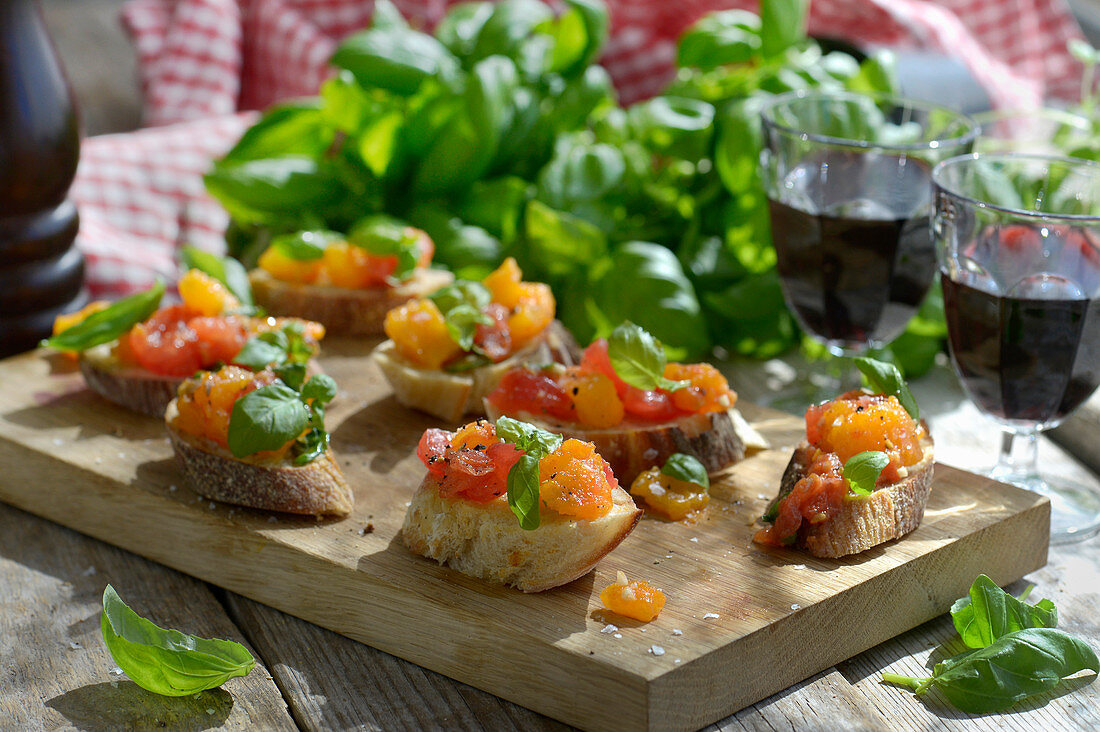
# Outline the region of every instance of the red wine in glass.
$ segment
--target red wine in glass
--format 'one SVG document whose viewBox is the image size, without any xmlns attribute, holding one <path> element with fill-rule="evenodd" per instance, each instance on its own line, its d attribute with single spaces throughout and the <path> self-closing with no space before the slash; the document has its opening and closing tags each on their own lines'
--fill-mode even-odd
<svg viewBox="0 0 1100 732">
<path fill-rule="evenodd" d="M 1092 394 L 1100 383 L 1100 284 L 1100 243 L 1089 231 L 1065 226 L 1013 226 L 988 227 L 974 242 L 963 248 L 954 278 L 941 271 L 951 352 L 961 381 L 970 398 L 985 412 L 1008 424 L 1054 426 Z"/>
<path fill-rule="evenodd" d="M 870 345 L 886 344 L 900 334 L 917 311 L 932 282 L 936 268 L 934 248 L 927 228 L 931 194 L 928 165 L 912 158 L 899 165 L 897 158 L 866 154 L 835 153 L 801 163 L 789 173 L 778 197 L 769 198 L 773 239 L 777 257 L 777 269 L 786 300 L 802 327 L 835 348 L 857 352 Z M 822 167 L 828 167 L 828 176 L 821 176 Z"/>
</svg>

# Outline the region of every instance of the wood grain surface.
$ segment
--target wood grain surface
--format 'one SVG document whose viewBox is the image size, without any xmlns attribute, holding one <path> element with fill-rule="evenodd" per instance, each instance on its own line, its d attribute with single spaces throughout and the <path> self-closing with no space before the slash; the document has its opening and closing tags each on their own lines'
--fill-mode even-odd
<svg viewBox="0 0 1100 732">
<path fill-rule="evenodd" d="M 802 428 L 800 420 L 745 405 L 745 414 L 777 447 L 742 462 L 712 486 L 713 505 L 695 525 L 646 520 L 595 572 L 563 588 L 532 597 L 477 581 L 410 554 L 397 536 L 409 493 L 424 473 L 412 450 L 430 419 L 396 405 L 359 343 L 327 343 L 324 366 L 342 386 L 330 414 L 335 448 L 357 494 L 355 513 L 343 523 L 283 517 L 208 502 L 181 486 L 160 423 L 122 411 L 86 390 L 62 358 L 31 354 L 0 363 L 0 460 L 13 467 L 0 475 L 1 499 L 552 716 L 587 727 L 693 728 L 767 696 L 943 612 L 981 570 L 1006 583 L 1045 563 L 1047 504 L 1031 494 L 941 466 L 924 525 L 908 538 L 841 561 L 818 560 L 792 551 L 766 551 L 751 544 L 752 522 L 763 510 Z M 620 568 L 664 587 L 671 600 L 659 619 L 645 626 L 605 614 L 597 595 Z M 845 631 L 820 638 L 819 628 L 837 618 L 863 619 Z M 619 637 L 599 630 L 611 622 L 620 626 Z M 891 606 L 886 599 L 901 596 L 909 601 Z M 866 612 L 875 605 L 887 605 L 887 612 Z"/>
</svg>

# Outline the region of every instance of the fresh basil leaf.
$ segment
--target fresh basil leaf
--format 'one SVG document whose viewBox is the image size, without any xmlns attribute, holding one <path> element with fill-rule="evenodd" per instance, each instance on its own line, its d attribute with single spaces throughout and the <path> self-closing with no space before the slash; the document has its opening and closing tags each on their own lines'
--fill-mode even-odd
<svg viewBox="0 0 1100 732">
<path fill-rule="evenodd" d="M 539 499 L 539 458 L 527 453 L 518 460 L 509 471 L 506 482 L 507 488 L 507 497 L 510 508 L 519 520 L 521 528 L 525 530 L 536 530 L 540 524 Z"/>
<path fill-rule="evenodd" d="M 82 321 L 60 333 L 44 341 L 43 345 L 59 350 L 68 351 L 82 351 L 113 340 L 130 330 L 134 325 L 147 319 L 154 313 L 159 305 L 165 290 L 164 282 L 159 280 L 150 290 L 123 298 L 104 309 L 89 316 Z"/>
<path fill-rule="evenodd" d="M 324 430 L 314 427 L 298 440 L 296 445 L 297 453 L 294 458 L 293 463 L 298 466 L 305 465 L 322 456 L 327 452 L 330 444 L 330 434 Z"/>
<path fill-rule="evenodd" d="M 911 417 L 915 420 L 919 420 L 919 409 L 909 388 L 897 367 L 892 364 L 865 357 L 854 358 L 855 364 L 866 379 L 871 389 L 877 393 L 895 396 Z"/>
<path fill-rule="evenodd" d="M 528 455 L 541 459 L 559 448 L 563 440 L 562 436 L 539 428 L 534 425 L 507 417 L 500 417 L 495 424 L 496 434 L 504 441 L 513 444 Z"/>
<path fill-rule="evenodd" d="M 287 386 L 296 391 L 300 390 L 305 381 L 307 373 L 307 369 L 305 363 L 285 363 L 280 365 L 273 367 L 273 371 L 282 382 Z"/>
<path fill-rule="evenodd" d="M 568 275 L 576 273 L 578 267 L 591 266 L 606 255 L 607 249 L 606 235 L 597 227 L 575 215 L 554 209 L 537 200 L 531 200 L 527 205 L 525 226 L 527 255 L 537 268 L 552 275 Z"/>
<path fill-rule="evenodd" d="M 691 455 L 683 453 L 674 453 L 668 459 L 665 464 L 661 467 L 660 472 L 676 479 L 698 485 L 708 490 L 710 486 L 709 476 L 705 468 L 697 458 Z"/>
<path fill-rule="evenodd" d="M 539 26 L 555 40 L 548 70 L 570 76 L 587 67 L 596 60 L 608 38 L 609 28 L 609 19 L 606 6 L 599 0 L 565 0 L 566 10 L 554 22 L 545 22 Z"/>
<path fill-rule="evenodd" d="M 443 366 L 443 370 L 448 373 L 461 373 L 470 371 L 492 363 L 490 359 L 480 353 L 474 351 L 462 355 L 454 360 L 449 362 Z"/>
<path fill-rule="evenodd" d="M 416 267 L 420 256 L 418 237 L 403 222 L 385 215 L 372 215 L 355 222 L 347 236 L 347 242 L 377 256 L 397 256 L 397 266 L 392 276 L 397 279 L 406 279 Z"/>
<path fill-rule="evenodd" d="M 339 199 L 345 190 L 330 164 L 299 155 L 287 155 L 280 157 L 270 157 L 235 163 L 219 162 L 204 178 L 208 192 L 222 203 L 236 220 L 246 223 L 282 222 L 321 209 Z"/>
<path fill-rule="evenodd" d="M 473 349 L 475 337 L 478 325 L 489 325 L 494 322 L 488 315 L 472 306 L 467 304 L 460 304 L 450 309 L 444 316 L 444 322 L 450 336 L 465 352 Z"/>
<path fill-rule="evenodd" d="M 761 0 L 760 12 L 761 18 L 761 50 L 765 57 L 774 57 L 806 38 L 806 22 L 809 0 Z"/>
<path fill-rule="evenodd" d="M 852 456 L 843 466 L 843 476 L 852 492 L 859 495 L 868 496 L 874 492 L 876 483 L 882 471 L 889 463 L 889 457 L 885 452 L 877 451 L 865 451 Z"/>
<path fill-rule="evenodd" d="M 124 603 L 109 583 L 104 590 L 101 629 L 105 644 L 116 664 L 137 684 L 148 691 L 167 696 L 184 696 L 220 686 L 230 678 L 247 675 L 255 665 L 255 660 L 243 645 L 229 640 L 206 639 L 163 628 L 140 616 Z"/>
<path fill-rule="evenodd" d="M 435 29 L 435 37 L 456 56 L 464 60 L 472 55 L 477 42 L 478 36 L 493 11 L 493 2 L 462 2 L 451 6 Z"/>
<path fill-rule="evenodd" d="M 292 233 L 280 235 L 273 239 L 271 246 L 288 258 L 298 261 L 314 261 L 322 258 L 326 248 L 330 243 L 344 239 L 340 233 L 324 230 L 303 230 Z"/>
<path fill-rule="evenodd" d="M 935 666 L 932 681 L 955 707 L 965 712 L 979 714 L 1001 711 L 1026 698 L 1052 689 L 1065 678 L 1086 670 L 1100 671 L 1100 664 L 1094 651 L 1084 642 L 1054 628 L 1030 628 L 1012 632 L 999 638 L 987 647 L 970 651 Z"/>
<path fill-rule="evenodd" d="M 305 383 L 301 390 L 301 399 L 314 399 L 313 406 L 315 411 L 318 406 L 322 408 L 330 402 L 336 395 L 338 388 L 334 379 L 326 374 L 315 374 Z"/>
<path fill-rule="evenodd" d="M 350 71 L 363 87 L 384 89 L 401 96 L 410 96 L 416 93 L 426 79 L 435 77 L 449 81 L 457 75 L 459 66 L 457 60 L 444 45 L 431 36 L 408 28 L 387 27 L 370 29 L 353 34 L 342 42 L 330 60 L 331 65 Z"/>
<path fill-rule="evenodd" d="M 677 54 L 677 67 L 693 67 L 708 70 L 731 64 L 742 64 L 759 55 L 762 44 L 760 34 L 761 18 L 750 11 L 735 9 L 712 13 L 705 16 L 688 29 L 679 39 Z"/>
<path fill-rule="evenodd" d="M 665 378 L 663 374 L 667 361 L 663 345 L 647 331 L 629 321 L 625 321 L 613 330 L 608 339 L 608 354 L 617 375 L 626 383 L 641 389 L 650 390 L 663 389 L 669 391 L 675 391 L 690 385 L 690 381 L 673 381 Z"/>
<path fill-rule="evenodd" d="M 231 257 L 220 257 L 190 245 L 182 248 L 181 256 L 185 266 L 191 269 L 197 269 L 219 281 L 245 306 L 250 306 L 254 304 L 247 272 L 242 264 L 237 260 Z"/>
<path fill-rule="evenodd" d="M 280 366 L 286 361 L 287 357 L 285 349 L 281 348 L 258 337 L 252 337 L 245 344 L 240 351 L 233 359 L 233 363 L 254 371 L 259 371 L 269 366 Z"/>
<path fill-rule="evenodd" d="M 235 402 L 230 417 L 228 428 L 228 447 L 234 456 L 240 458 L 262 451 L 277 450 L 291 440 L 296 439 L 308 426 L 310 419 L 309 409 L 295 390 L 283 384 L 276 383 L 264 386 L 249 393 Z"/>
<path fill-rule="evenodd" d="M 538 0 L 506 0 L 493 4 L 493 11 L 480 29 L 472 54 L 472 60 L 476 61 L 495 55 L 505 56 L 513 60 L 518 60 L 528 38 L 540 24 L 551 19 L 553 14 L 549 7 Z"/>
<path fill-rule="evenodd" d="M 983 648 L 1011 632 L 1028 628 L 1056 627 L 1058 619 L 1057 610 L 1050 599 L 1044 599 L 1032 606 L 1006 593 L 987 576 L 981 573 L 973 583 L 967 597 L 961 598 L 953 604 L 950 611 L 953 623 L 964 643 L 971 648 Z"/>
<path fill-rule="evenodd" d="M 371 28 L 390 29 L 408 29 L 409 25 L 400 12 L 390 0 L 375 0 L 371 22 Z"/>
<path fill-rule="evenodd" d="M 431 293 L 428 298 L 435 302 L 441 313 L 445 314 L 458 306 L 465 305 L 481 311 L 491 303 L 491 292 L 480 282 L 465 280 L 460 279 Z"/>
<path fill-rule="evenodd" d="M 266 111 L 258 122 L 247 130 L 221 161 L 226 164 L 240 163 L 251 160 L 288 155 L 319 156 L 332 145 L 335 132 L 327 125 L 320 98 L 295 101 L 273 107 Z"/>
</svg>

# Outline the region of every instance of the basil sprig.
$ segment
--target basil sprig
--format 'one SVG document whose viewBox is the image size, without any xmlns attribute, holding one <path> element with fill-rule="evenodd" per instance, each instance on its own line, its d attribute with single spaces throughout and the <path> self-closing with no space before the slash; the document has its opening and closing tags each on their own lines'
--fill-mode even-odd
<svg viewBox="0 0 1100 732">
<path fill-rule="evenodd" d="M 909 388 L 897 367 L 892 364 L 865 357 L 861 357 L 854 359 L 856 366 L 864 376 L 870 388 L 875 392 L 895 396 L 914 420 L 919 420 L 919 408 Z"/>
<path fill-rule="evenodd" d="M 334 379 L 324 374 L 317 374 L 295 388 L 280 380 L 250 392 L 235 402 L 229 419 L 227 444 L 232 454 L 240 458 L 263 451 L 277 450 L 291 440 L 296 440 L 292 450 L 295 465 L 303 465 L 324 454 L 329 445 L 330 437 L 324 427 L 325 408 L 335 395 L 337 388 Z"/>
<path fill-rule="evenodd" d="M 857 495 L 868 496 L 872 494 L 882 470 L 889 464 L 889 457 L 885 452 L 877 451 L 864 451 L 851 457 L 843 466 L 843 476 L 850 490 Z"/>
<path fill-rule="evenodd" d="M 540 524 L 539 501 L 539 461 L 560 447 L 563 440 L 562 436 L 539 428 L 533 425 L 506 417 L 500 417 L 495 426 L 498 437 L 526 453 L 510 469 L 506 480 L 508 504 L 524 530 L 535 530 Z"/>
<path fill-rule="evenodd" d="M 322 258 L 327 247 L 330 243 L 344 239 L 343 235 L 329 230 L 303 230 L 291 233 L 279 235 L 273 239 L 271 247 L 288 258 L 298 261 L 314 261 Z"/>
<path fill-rule="evenodd" d="M 699 460 L 692 455 L 681 453 L 674 453 L 660 469 L 661 473 L 679 480 L 695 484 L 709 490 L 710 485 L 709 476 L 705 468 Z"/>
<path fill-rule="evenodd" d="M 405 224 L 389 216 L 379 214 L 366 217 L 353 224 L 347 236 L 348 243 L 361 248 L 376 256 L 397 256 L 397 266 L 391 277 L 397 280 L 407 279 L 417 265 L 420 255 L 417 236 L 409 231 Z"/>
<path fill-rule="evenodd" d="M 159 280 L 150 290 L 123 298 L 104 309 L 95 313 L 64 331 L 44 341 L 43 345 L 59 350 L 68 351 L 82 351 L 114 340 L 131 329 L 135 325 L 149 318 L 157 309 L 165 291 L 165 284 Z"/>
<path fill-rule="evenodd" d="M 972 649 L 936 664 L 930 677 L 912 677 L 884 672 L 881 679 L 885 682 L 907 687 L 920 697 L 935 685 L 958 710 L 974 714 L 980 714 L 1001 711 L 1028 697 L 1048 691 L 1067 678 L 1083 671 L 1100 672 L 1100 660 L 1088 644 L 1054 628 L 1058 618 L 1053 605 L 1048 599 L 1032 606 L 1008 595 L 984 575 L 980 575 L 972 586 L 968 597 L 955 602 L 951 609 L 952 618 L 964 640 Z"/>
<path fill-rule="evenodd" d="M 469 352 L 474 349 L 474 339 L 478 324 L 490 325 L 493 321 L 484 311 L 491 301 L 491 293 L 481 282 L 459 280 L 432 293 L 429 297 L 439 308 L 450 336 L 464 351 Z M 474 368 L 488 360 L 477 359 L 463 370 Z"/>
<path fill-rule="evenodd" d="M 234 363 L 254 371 L 259 371 L 271 366 L 282 380 L 293 388 L 297 388 L 304 382 L 305 365 L 316 352 L 316 347 L 307 341 L 304 334 L 304 326 L 298 322 L 290 322 L 282 327 L 257 334 L 248 340 L 234 359 Z"/>
<path fill-rule="evenodd" d="M 667 360 L 664 347 L 656 338 L 639 326 L 629 321 L 625 321 L 613 330 L 608 339 L 608 354 L 616 374 L 626 383 L 641 389 L 650 390 L 663 389 L 670 392 L 689 386 L 690 381 L 675 381 L 667 379 L 663 375 Z"/>
<path fill-rule="evenodd" d="M 168 696 L 184 696 L 220 686 L 230 678 L 247 675 L 255 665 L 255 660 L 243 645 L 229 640 L 206 639 L 163 628 L 140 616 L 122 601 L 112 586 L 108 584 L 104 590 L 101 629 L 106 646 L 115 662 L 136 684 L 151 692 Z"/>
<path fill-rule="evenodd" d="M 181 256 L 184 266 L 189 269 L 197 269 L 219 281 L 236 297 L 245 308 L 251 308 L 254 304 L 250 283 L 246 269 L 239 261 L 231 257 L 220 257 L 214 254 L 199 249 L 191 245 L 186 245 L 181 252 Z"/>
</svg>

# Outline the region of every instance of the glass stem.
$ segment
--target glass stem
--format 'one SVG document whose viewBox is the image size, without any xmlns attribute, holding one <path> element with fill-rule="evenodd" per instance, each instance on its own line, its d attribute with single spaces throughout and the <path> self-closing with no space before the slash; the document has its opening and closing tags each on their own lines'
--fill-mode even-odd
<svg viewBox="0 0 1100 732">
<path fill-rule="evenodd" d="M 1007 482 L 1022 483 L 1038 478 L 1038 430 L 1023 430 L 1019 431 L 1005 430 L 1002 434 L 1001 447 L 997 463 L 991 474 L 996 479 Z"/>
</svg>

